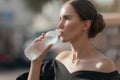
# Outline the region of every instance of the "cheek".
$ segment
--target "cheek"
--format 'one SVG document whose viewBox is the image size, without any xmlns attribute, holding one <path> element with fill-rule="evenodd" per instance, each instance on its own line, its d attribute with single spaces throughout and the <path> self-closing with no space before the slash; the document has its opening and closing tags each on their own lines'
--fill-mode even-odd
<svg viewBox="0 0 120 80">
<path fill-rule="evenodd" d="M 62 38 L 61 36 L 61 41 L 65 42 L 73 39 L 81 36 L 82 32 L 82 30 L 80 24 L 81 23 L 75 22 L 71 22 L 73 21 L 69 22 L 66 22 L 64 30 L 65 33 L 64 34 Z"/>
<path fill-rule="evenodd" d="M 70 31 L 74 31 L 76 28 L 76 24 L 77 26 L 76 22 L 72 21 L 66 21 L 65 26 L 65 30 Z"/>
<path fill-rule="evenodd" d="M 82 27 L 80 23 L 81 22 L 75 21 L 70 21 L 72 22 L 67 22 L 66 24 L 65 31 L 66 29 L 67 33 L 68 31 L 71 36 L 74 35 L 80 34 L 82 31 Z"/>
</svg>

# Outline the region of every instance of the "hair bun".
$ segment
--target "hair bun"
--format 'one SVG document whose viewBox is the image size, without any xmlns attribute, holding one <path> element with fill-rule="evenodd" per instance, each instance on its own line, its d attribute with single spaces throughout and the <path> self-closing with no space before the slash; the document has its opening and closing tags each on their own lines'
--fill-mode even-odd
<svg viewBox="0 0 120 80">
<path fill-rule="evenodd" d="M 89 37 L 92 38 L 90 37 L 95 37 L 99 32 L 103 32 L 101 31 L 103 30 L 105 26 L 105 22 L 102 15 L 101 14 L 97 14 L 97 15 L 90 28 L 89 33 Z"/>
</svg>

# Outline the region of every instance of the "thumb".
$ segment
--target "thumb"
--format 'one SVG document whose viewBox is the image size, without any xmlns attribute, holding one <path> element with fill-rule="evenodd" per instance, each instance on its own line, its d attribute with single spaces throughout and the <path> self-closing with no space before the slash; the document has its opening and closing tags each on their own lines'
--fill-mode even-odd
<svg viewBox="0 0 120 80">
<path fill-rule="evenodd" d="M 38 62 L 42 60 L 43 58 L 44 60 L 44 58 L 50 49 L 53 45 L 54 44 L 52 44 L 48 45 L 48 46 L 44 51 L 35 61 Z"/>
<path fill-rule="evenodd" d="M 46 47 L 45 52 L 48 52 L 50 50 L 53 45 L 54 44 L 49 44 L 47 48 Z"/>
<path fill-rule="evenodd" d="M 44 50 L 43 55 L 45 56 L 49 50 L 50 50 L 53 45 L 54 44 L 49 44 L 47 48 Z"/>
</svg>

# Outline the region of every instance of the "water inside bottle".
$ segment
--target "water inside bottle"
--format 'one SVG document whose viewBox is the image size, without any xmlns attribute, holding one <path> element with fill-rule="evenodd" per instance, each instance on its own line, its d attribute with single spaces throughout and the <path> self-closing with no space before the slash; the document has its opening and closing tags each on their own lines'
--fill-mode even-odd
<svg viewBox="0 0 120 80">
<path fill-rule="evenodd" d="M 47 47 L 49 44 L 55 44 L 56 43 L 58 39 L 59 31 L 57 30 L 53 31 L 50 31 L 46 33 L 45 37 L 42 41 L 38 41 L 38 42 L 32 44 L 32 45 L 25 49 L 25 54 L 28 59 L 32 61 L 33 60 L 34 60 L 39 57 L 42 53 Z"/>
<path fill-rule="evenodd" d="M 58 39 L 59 33 L 58 29 L 54 30 L 56 31 L 50 31 L 46 33 L 46 41 L 48 42 L 48 46 L 50 44 L 55 44 L 56 43 Z"/>
<path fill-rule="evenodd" d="M 57 41 L 58 37 L 52 36 L 46 36 L 46 39 L 45 39 L 47 43 L 46 44 L 47 47 L 49 44 L 55 44 Z"/>
</svg>

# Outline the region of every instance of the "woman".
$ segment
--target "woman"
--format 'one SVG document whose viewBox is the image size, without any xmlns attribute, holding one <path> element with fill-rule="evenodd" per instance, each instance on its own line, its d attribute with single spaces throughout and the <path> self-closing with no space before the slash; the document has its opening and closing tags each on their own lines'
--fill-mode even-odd
<svg viewBox="0 0 120 80">
<path fill-rule="evenodd" d="M 94 37 L 100 32 L 104 29 L 105 25 L 103 18 L 100 14 L 98 14 L 94 6 L 87 0 L 70 0 L 63 5 L 60 12 L 60 20 L 58 26 L 58 27 L 60 34 L 60 40 L 63 42 L 70 42 L 71 44 L 71 51 L 64 51 L 59 54 L 54 60 L 46 62 L 42 62 L 42 61 L 44 57 L 47 54 L 48 50 L 54 45 L 49 45 L 48 47 L 39 58 L 31 62 L 31 66 L 30 71 L 29 73 L 25 73 L 17 78 L 17 80 L 61 80 L 118 80 L 118 72 L 113 62 L 108 58 L 103 55 L 91 46 L 89 42 L 90 38 L 92 38 Z M 45 34 L 42 34 L 40 37 L 35 40 L 35 42 L 40 41 L 45 37 Z"/>
</svg>

